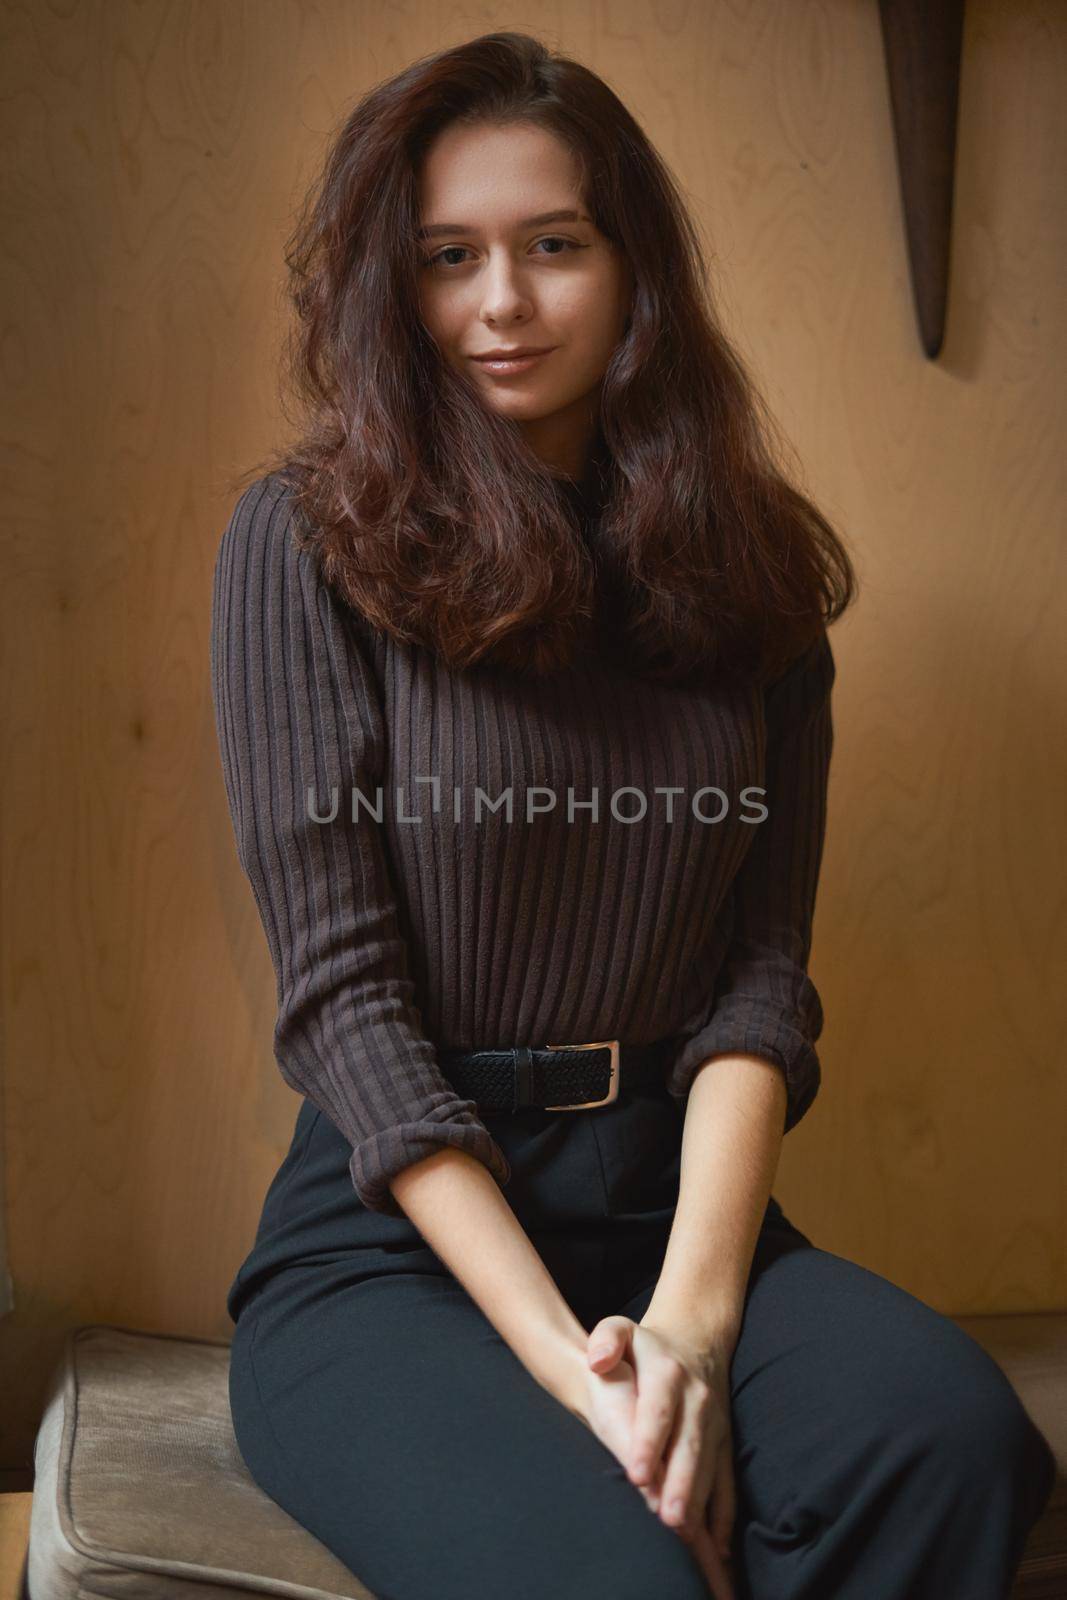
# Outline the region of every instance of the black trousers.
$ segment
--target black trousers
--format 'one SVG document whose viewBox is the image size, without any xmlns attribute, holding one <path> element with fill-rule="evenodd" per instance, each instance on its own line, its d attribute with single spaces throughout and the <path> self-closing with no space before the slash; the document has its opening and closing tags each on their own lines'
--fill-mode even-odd
<svg viewBox="0 0 1067 1600">
<path fill-rule="evenodd" d="M 357 1201 L 347 1170 L 349 1147 L 328 1119 L 303 1101 L 289 1151 L 268 1192 L 255 1244 L 230 1290 L 228 1306 L 235 1323 L 229 1394 L 236 1437 L 250 1473 L 265 1492 L 336 1554 L 379 1600 L 706 1600 L 709 1590 L 686 1544 L 652 1512 L 609 1449 L 535 1381 L 409 1220 L 369 1212 Z M 763 1221 L 730 1374 L 738 1499 L 733 1561 L 739 1600 L 1006 1600 L 1026 1537 L 1052 1494 L 1053 1454 L 995 1361 L 948 1317 L 864 1267 L 812 1245 L 771 1199 Z M 659 1087 L 626 1092 L 610 1107 L 578 1112 L 532 1110 L 485 1119 L 513 1164 L 508 1200 L 584 1327 L 613 1312 L 640 1319 L 651 1299 L 677 1198 L 683 1113 Z"/>
</svg>

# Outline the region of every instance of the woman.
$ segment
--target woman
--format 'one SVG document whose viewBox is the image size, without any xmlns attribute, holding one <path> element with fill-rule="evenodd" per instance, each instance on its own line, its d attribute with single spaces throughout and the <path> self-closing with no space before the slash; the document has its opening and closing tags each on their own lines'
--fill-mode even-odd
<svg viewBox="0 0 1067 1600">
<path fill-rule="evenodd" d="M 219 739 L 239 854 L 254 891 L 279 982 L 275 1056 L 303 1103 L 250 1252 L 232 1286 L 231 1406 L 239 1447 L 255 1480 L 380 1597 L 423 1600 L 741 1596 L 993 1600 L 1007 1594 L 1026 1534 L 1052 1491 L 1052 1455 L 997 1365 L 950 1320 L 875 1274 L 812 1245 L 770 1195 L 781 1141 L 817 1093 L 821 1003 L 807 973 L 832 737 L 829 626 L 854 597 L 854 574 L 838 536 L 773 463 L 768 420 L 709 308 L 698 242 L 675 188 L 641 130 L 601 79 L 524 35 L 503 32 L 416 63 L 361 101 L 336 140 L 289 257 L 299 324 L 292 369 L 310 408 L 301 443 L 244 491 L 223 538 L 214 580 L 213 675 Z"/>
</svg>

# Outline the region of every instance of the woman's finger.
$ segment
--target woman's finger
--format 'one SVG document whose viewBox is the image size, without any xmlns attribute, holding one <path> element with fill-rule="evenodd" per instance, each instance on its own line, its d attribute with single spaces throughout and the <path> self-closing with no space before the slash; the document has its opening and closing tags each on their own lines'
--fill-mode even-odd
<svg viewBox="0 0 1067 1600">
<path fill-rule="evenodd" d="M 667 1455 L 667 1466 L 662 1495 L 662 1518 L 673 1527 L 685 1527 L 691 1532 L 704 1525 L 708 1498 L 715 1475 L 723 1422 L 717 1412 L 711 1387 L 706 1381 L 689 1377 L 681 1400 L 680 1415 L 676 1436 Z"/>
<path fill-rule="evenodd" d="M 708 1582 L 714 1600 L 737 1600 L 729 1566 L 720 1555 L 707 1528 L 701 1528 L 689 1545 Z"/>
<path fill-rule="evenodd" d="M 636 1378 L 633 1367 L 625 1359 L 615 1362 L 611 1371 L 603 1375 L 589 1370 L 589 1409 L 586 1423 L 626 1471 L 636 1402 Z M 648 1485 L 638 1485 L 648 1507 L 654 1512 L 658 1509 L 659 1472 Z"/>
<path fill-rule="evenodd" d="M 660 1501 L 659 1487 L 654 1484 L 650 1486 L 638 1486 L 650 1511 L 654 1513 L 658 1512 Z"/>
<path fill-rule="evenodd" d="M 731 1433 L 728 1429 L 720 1447 L 717 1463 L 717 1469 L 711 1495 L 709 1527 L 712 1539 L 720 1554 L 728 1560 L 731 1553 L 737 1499 Z"/>
<path fill-rule="evenodd" d="M 628 1352 L 634 1326 L 632 1320 L 615 1313 L 600 1320 L 588 1334 L 587 1353 L 591 1368 L 598 1373 L 603 1374 L 612 1369 L 618 1360 Z"/>
<path fill-rule="evenodd" d="M 646 1368 L 643 1382 L 638 1385 L 628 1464 L 631 1481 L 640 1485 L 650 1483 L 674 1428 L 685 1385 L 686 1374 L 674 1358 L 668 1357 Z"/>
</svg>

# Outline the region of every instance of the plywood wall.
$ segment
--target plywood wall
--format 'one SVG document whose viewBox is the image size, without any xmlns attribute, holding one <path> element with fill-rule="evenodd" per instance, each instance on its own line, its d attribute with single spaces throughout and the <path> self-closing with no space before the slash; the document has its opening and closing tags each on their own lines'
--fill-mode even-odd
<svg viewBox="0 0 1067 1600">
<path fill-rule="evenodd" d="M 526 28 L 559 43 L 608 77 L 675 167 L 709 238 L 725 318 L 791 439 L 806 483 L 853 545 L 864 593 L 837 633 L 836 745 L 813 965 L 827 1014 L 820 1099 L 784 1147 L 776 1195 L 817 1243 L 886 1275 L 946 1312 L 1063 1307 L 1067 1300 L 1065 761 L 1065 217 L 1062 200 L 1067 15 L 1053 0 L 970 0 L 964 38 L 955 237 L 947 337 L 936 366 L 921 356 L 910 298 L 877 6 L 855 0 L 458 7 L 260 0 L 256 3 L 9 4 L 4 22 L 3 627 L 3 1152 L 14 1311 L 0 1322 L 2 1377 L 18 1376 L 0 1468 L 28 1463 L 44 1379 L 65 1328 L 86 1321 L 228 1337 L 224 1298 L 297 1108 L 272 1061 L 273 978 L 250 892 L 235 857 L 215 742 L 208 673 L 210 578 L 235 476 L 284 433 L 276 380 L 284 238 L 331 130 L 363 89 L 420 54 L 500 25 Z"/>
</svg>

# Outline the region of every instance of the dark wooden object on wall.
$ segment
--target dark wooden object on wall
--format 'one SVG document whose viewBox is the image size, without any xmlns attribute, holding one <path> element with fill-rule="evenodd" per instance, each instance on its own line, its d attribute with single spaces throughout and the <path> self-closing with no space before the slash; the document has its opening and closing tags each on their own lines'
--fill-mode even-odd
<svg viewBox="0 0 1067 1600">
<path fill-rule="evenodd" d="M 945 325 L 950 255 L 958 96 L 964 0 L 879 0 L 912 284 L 922 344 L 927 357 L 936 358 L 941 348 Z"/>
</svg>

